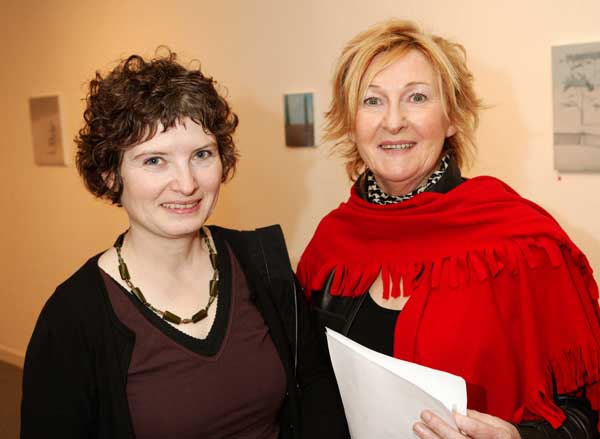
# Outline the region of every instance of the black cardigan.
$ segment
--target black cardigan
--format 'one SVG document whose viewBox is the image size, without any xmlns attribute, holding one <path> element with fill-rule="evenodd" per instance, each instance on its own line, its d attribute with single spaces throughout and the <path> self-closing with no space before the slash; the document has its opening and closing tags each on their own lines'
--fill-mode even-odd
<svg viewBox="0 0 600 439">
<path fill-rule="evenodd" d="M 57 288 L 42 310 L 27 350 L 24 370 L 21 421 L 21 437 L 102 438 L 134 438 L 126 393 L 128 367 L 136 337 L 117 317 L 112 308 L 97 264 L 98 254 L 85 263 L 77 272 Z M 337 387 L 329 361 L 324 353 L 324 334 L 317 333 L 301 292 L 296 287 L 280 228 L 276 226 L 256 232 L 244 232 L 210 227 L 216 238 L 224 239 L 235 253 L 245 274 L 253 300 L 265 320 L 286 373 L 287 392 L 280 416 L 280 438 L 345 438 L 349 436 Z"/>
</svg>

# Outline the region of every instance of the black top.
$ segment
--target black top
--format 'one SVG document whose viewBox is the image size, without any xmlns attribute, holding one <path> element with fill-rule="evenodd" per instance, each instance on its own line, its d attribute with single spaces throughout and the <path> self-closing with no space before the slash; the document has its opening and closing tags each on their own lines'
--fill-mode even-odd
<svg viewBox="0 0 600 439">
<path fill-rule="evenodd" d="M 365 300 L 357 313 L 353 323 L 347 335 L 350 338 L 364 346 L 386 355 L 393 356 L 393 346 L 396 321 L 400 311 L 380 307 L 372 298 L 367 291 Z"/>
</svg>

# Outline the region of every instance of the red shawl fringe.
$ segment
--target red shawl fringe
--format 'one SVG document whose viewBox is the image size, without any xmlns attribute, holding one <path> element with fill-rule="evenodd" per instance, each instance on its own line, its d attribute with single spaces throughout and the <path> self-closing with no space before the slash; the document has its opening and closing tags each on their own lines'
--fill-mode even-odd
<svg viewBox="0 0 600 439">
<path fill-rule="evenodd" d="M 332 295 L 351 296 L 362 295 L 373 283 L 381 271 L 384 289 L 383 294 L 385 299 L 411 295 L 419 283 L 425 279 L 429 280 L 431 289 L 439 287 L 443 278 L 448 280 L 450 287 L 456 288 L 475 279 L 483 281 L 496 276 L 505 269 L 514 274 L 519 274 L 519 258 L 525 260 L 529 268 L 536 268 L 539 264 L 539 258 L 534 255 L 533 250 L 542 249 L 547 256 L 550 264 L 555 268 L 563 263 L 563 256 L 558 244 L 552 239 L 541 237 L 528 237 L 520 239 L 513 239 L 493 245 L 489 245 L 466 251 L 460 254 L 440 257 L 430 260 L 414 261 L 399 264 L 395 261 L 380 263 L 339 262 L 321 265 L 317 267 L 298 267 L 299 279 L 310 299 L 310 291 L 320 290 L 331 273 L 335 270 L 330 292 Z M 587 259 L 576 247 L 567 245 L 572 257 L 586 274 L 591 272 Z M 598 299 L 598 287 L 592 278 L 587 286 L 592 288 L 593 298 Z M 302 261 L 309 265 L 311 261 Z"/>
<path fill-rule="evenodd" d="M 514 419 L 522 420 L 526 412 L 540 415 L 550 423 L 557 430 L 565 420 L 564 412 L 554 403 L 553 397 L 554 393 L 553 384 L 555 382 L 557 394 L 568 394 L 585 388 L 586 396 L 594 410 L 600 411 L 600 365 L 600 351 L 597 346 L 589 346 L 584 348 L 573 349 L 563 353 L 548 364 L 544 382 L 539 383 L 537 393 L 530 395 L 524 406 L 520 407 L 514 415 Z M 600 431 L 600 420 L 598 426 Z"/>
</svg>

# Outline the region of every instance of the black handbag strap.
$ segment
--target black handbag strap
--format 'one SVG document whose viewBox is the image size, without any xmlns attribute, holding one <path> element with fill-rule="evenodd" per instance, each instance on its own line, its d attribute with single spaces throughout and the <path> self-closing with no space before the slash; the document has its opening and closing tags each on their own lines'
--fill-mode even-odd
<svg viewBox="0 0 600 439">
<path fill-rule="evenodd" d="M 261 250 L 266 271 L 266 275 L 272 291 L 275 291 L 274 281 L 288 291 L 293 300 L 294 324 L 293 330 L 294 336 L 294 370 L 296 373 L 298 360 L 298 307 L 297 286 L 290 261 L 282 229 L 279 225 L 275 225 L 257 229 L 256 232 Z"/>
<path fill-rule="evenodd" d="M 289 281 L 293 270 L 291 266 L 283 232 L 279 225 L 273 225 L 267 227 L 259 228 L 255 230 L 266 270 L 268 280 L 271 287 L 273 283 L 273 276 Z"/>
</svg>

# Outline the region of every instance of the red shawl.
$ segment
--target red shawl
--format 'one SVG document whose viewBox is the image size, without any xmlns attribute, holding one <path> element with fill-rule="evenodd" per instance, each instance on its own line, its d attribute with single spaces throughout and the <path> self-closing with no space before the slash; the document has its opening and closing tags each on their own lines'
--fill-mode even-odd
<svg viewBox="0 0 600 439">
<path fill-rule="evenodd" d="M 467 181 L 446 194 L 424 193 L 400 204 L 380 206 L 362 200 L 353 188 L 350 198 L 321 221 L 298 266 L 298 277 L 307 292 L 320 290 L 329 274 L 336 269 L 330 294 L 348 296 L 364 295 L 381 271 L 384 282 L 384 297 L 399 297 L 402 283 L 404 294 L 411 297 L 398 317 L 394 337 L 394 356 L 462 376 L 467 382 L 469 407 L 514 422 L 544 418 L 556 429 L 564 422 L 565 414 L 553 403 L 553 380 L 559 395 L 584 388 L 594 410 L 600 409 L 600 313 L 598 305 L 598 289 L 586 258 L 552 217 L 539 206 L 523 198 L 501 181 L 490 177 L 479 177 Z"/>
</svg>

